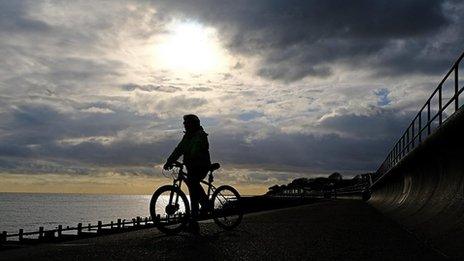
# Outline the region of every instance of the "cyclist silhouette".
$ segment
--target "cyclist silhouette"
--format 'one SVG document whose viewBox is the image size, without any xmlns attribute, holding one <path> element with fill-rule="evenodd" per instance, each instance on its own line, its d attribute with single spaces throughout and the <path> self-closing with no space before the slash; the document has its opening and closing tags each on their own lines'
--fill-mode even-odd
<svg viewBox="0 0 464 261">
<path fill-rule="evenodd" d="M 210 168 L 211 163 L 209 151 L 209 145 L 207 137 L 208 134 L 205 132 L 200 124 L 200 120 L 195 114 L 183 115 L 185 133 L 182 139 L 168 158 L 163 168 L 167 170 L 172 168 L 174 163 L 178 160 L 180 156 L 183 156 L 183 161 L 187 170 L 187 178 L 186 183 L 189 189 L 192 212 L 192 218 L 191 227 L 194 231 L 199 229 L 198 224 L 196 221 L 199 215 L 199 204 L 201 204 L 202 210 L 208 211 L 209 205 L 208 198 L 200 183 L 206 176 Z"/>
</svg>

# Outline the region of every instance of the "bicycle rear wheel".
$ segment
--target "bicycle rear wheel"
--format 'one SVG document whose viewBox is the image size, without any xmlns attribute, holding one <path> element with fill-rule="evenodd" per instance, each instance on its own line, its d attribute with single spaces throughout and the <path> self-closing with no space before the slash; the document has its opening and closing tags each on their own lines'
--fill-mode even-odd
<svg viewBox="0 0 464 261">
<path fill-rule="evenodd" d="M 230 186 L 225 185 L 219 187 L 215 191 L 212 196 L 212 200 L 214 205 L 213 214 L 213 218 L 216 224 L 220 227 L 226 230 L 231 230 L 239 225 L 242 219 L 243 215 L 243 211 L 241 206 L 240 195 L 237 190 Z"/>
<path fill-rule="evenodd" d="M 183 230 L 188 223 L 190 212 L 189 202 L 185 194 L 177 187 L 170 185 L 165 185 L 156 190 L 151 199 L 150 204 L 150 214 L 156 225 L 159 230 L 167 234 L 175 234 Z"/>
</svg>

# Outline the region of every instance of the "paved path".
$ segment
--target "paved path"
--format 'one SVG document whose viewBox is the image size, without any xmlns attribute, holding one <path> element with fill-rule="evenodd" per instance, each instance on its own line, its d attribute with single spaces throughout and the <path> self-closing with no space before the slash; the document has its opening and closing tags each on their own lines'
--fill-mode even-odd
<svg viewBox="0 0 464 261">
<path fill-rule="evenodd" d="M 166 236 L 154 229 L 150 229 L 86 239 L 63 243 L 42 245 L 0 252 L 0 260 L 113 260 L 280 260 L 438 260 L 443 258 L 439 253 L 422 244 L 415 237 L 362 201 L 337 201 L 321 202 L 309 205 L 245 215 L 243 222 L 235 231 L 227 232 L 221 230 L 214 223 L 207 221 L 201 224 L 201 236 L 196 236 L 185 233 L 174 236 Z"/>
</svg>

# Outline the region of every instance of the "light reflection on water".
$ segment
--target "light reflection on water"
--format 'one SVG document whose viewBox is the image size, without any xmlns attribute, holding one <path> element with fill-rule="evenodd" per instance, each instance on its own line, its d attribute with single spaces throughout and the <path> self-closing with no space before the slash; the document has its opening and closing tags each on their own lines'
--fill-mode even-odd
<svg viewBox="0 0 464 261">
<path fill-rule="evenodd" d="M 27 231 L 36 231 L 40 225 L 47 229 L 51 229 L 55 228 L 59 225 L 68 226 L 76 226 L 78 222 L 85 225 L 89 223 L 96 224 L 99 220 L 106 224 L 112 221 L 116 221 L 118 218 L 130 220 L 136 216 L 149 217 L 149 204 L 151 195 L 95 195 L 73 194 L 33 194 L 11 193 L 0 193 L 0 231 L 17 232 L 20 227 Z"/>
</svg>

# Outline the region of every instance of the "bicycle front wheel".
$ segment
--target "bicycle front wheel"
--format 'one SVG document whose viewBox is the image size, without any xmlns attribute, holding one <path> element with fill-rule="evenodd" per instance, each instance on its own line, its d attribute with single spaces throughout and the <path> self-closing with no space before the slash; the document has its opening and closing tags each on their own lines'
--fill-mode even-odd
<svg viewBox="0 0 464 261">
<path fill-rule="evenodd" d="M 242 219 L 243 215 L 243 211 L 241 206 L 240 195 L 236 189 L 228 185 L 224 185 L 219 187 L 212 195 L 212 200 L 214 205 L 213 214 L 213 218 L 216 224 L 220 227 L 227 230 L 231 230 L 239 225 Z"/>
<path fill-rule="evenodd" d="M 189 202 L 185 194 L 177 187 L 170 185 L 165 185 L 156 190 L 151 199 L 150 204 L 150 214 L 155 224 L 159 230 L 167 234 L 175 234 L 183 230 L 188 223 L 190 212 Z"/>
</svg>

